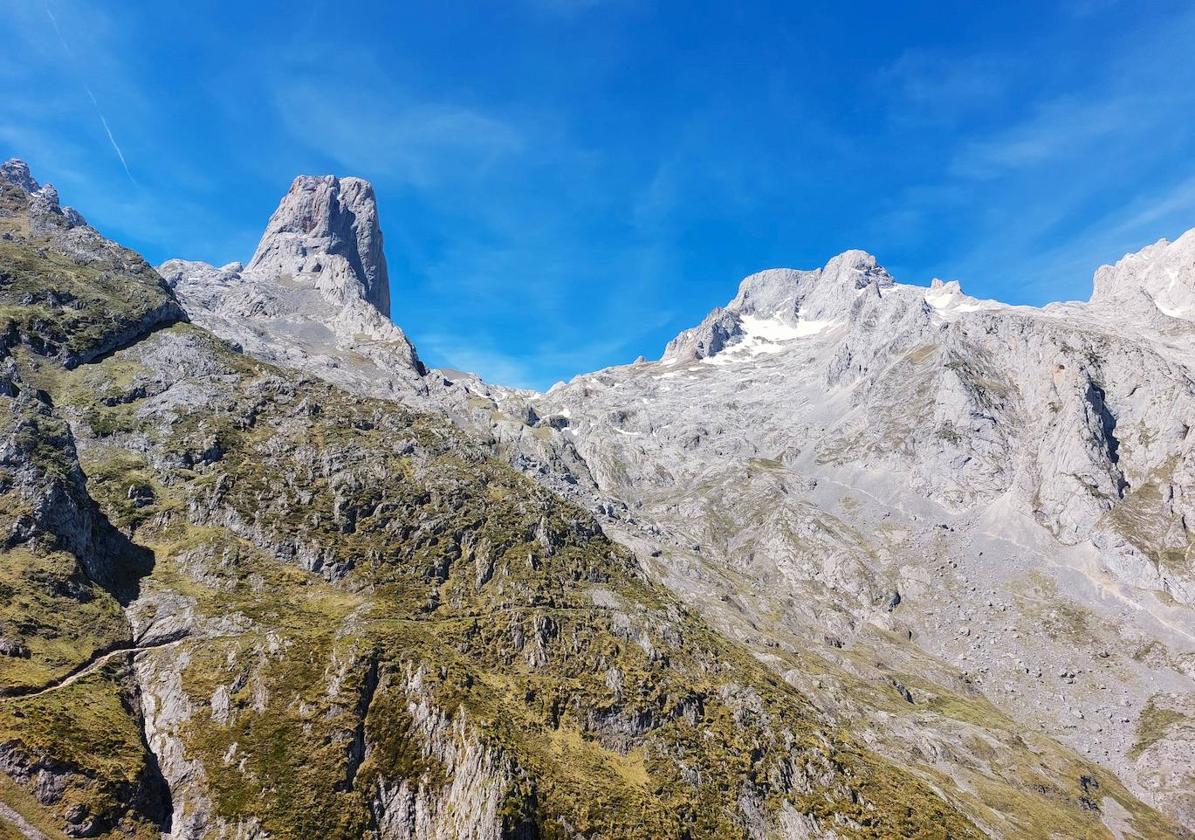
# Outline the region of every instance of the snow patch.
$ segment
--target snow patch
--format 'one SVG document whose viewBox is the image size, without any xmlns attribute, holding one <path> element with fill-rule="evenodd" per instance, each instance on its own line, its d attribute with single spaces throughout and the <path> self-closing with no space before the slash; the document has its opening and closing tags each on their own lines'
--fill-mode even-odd
<svg viewBox="0 0 1195 840">
<path fill-rule="evenodd" d="M 1195 320 L 1195 306 L 1187 307 L 1179 307 L 1167 306 L 1155 298 L 1154 302 L 1157 309 L 1164 315 L 1173 318 L 1185 320 Z"/>
<path fill-rule="evenodd" d="M 957 295 L 948 289 L 938 288 L 925 292 L 925 299 L 934 309 L 942 309 L 947 308 L 956 302 Z"/>
<path fill-rule="evenodd" d="M 956 282 L 952 282 L 933 286 L 924 294 L 925 301 L 937 311 L 945 313 L 966 313 L 992 308 L 997 305 L 992 301 L 983 301 L 972 298 L 963 293 Z"/>
<path fill-rule="evenodd" d="M 743 315 L 740 319 L 746 339 L 756 339 L 762 342 L 782 342 L 798 337 L 799 324 L 793 325 L 776 318 L 761 318 L 749 315 Z"/>
<path fill-rule="evenodd" d="M 763 355 L 781 352 L 785 344 L 794 340 L 821 334 L 841 322 L 832 320 L 801 319 L 795 324 L 776 318 L 763 318 L 744 314 L 740 320 L 743 330 L 743 337 L 716 355 L 702 359 L 703 364 L 726 365 Z"/>
<path fill-rule="evenodd" d="M 804 337 L 819 334 L 835 326 L 841 322 L 833 320 L 820 320 L 808 319 L 799 321 L 796 328 L 795 337 Z"/>
</svg>

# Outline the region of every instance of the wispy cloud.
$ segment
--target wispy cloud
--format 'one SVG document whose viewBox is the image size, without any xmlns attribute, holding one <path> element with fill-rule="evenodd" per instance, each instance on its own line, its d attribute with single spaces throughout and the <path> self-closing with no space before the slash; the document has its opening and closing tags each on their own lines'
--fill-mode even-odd
<svg viewBox="0 0 1195 840">
<path fill-rule="evenodd" d="M 1015 59 L 1001 54 L 971 52 L 960 54 L 940 49 L 915 48 L 904 51 L 895 61 L 880 69 L 876 78 L 878 88 L 901 107 L 896 115 L 903 119 L 956 121 L 999 104 L 1007 99 L 1020 74 L 1020 69 Z"/>
<path fill-rule="evenodd" d="M 1125 208 L 1127 215 L 1116 222 L 1110 233 L 1120 237 L 1128 236 L 1139 237 L 1152 227 L 1161 222 L 1164 227 L 1173 229 L 1177 225 L 1188 226 L 1195 225 L 1195 172 L 1190 177 L 1170 189 L 1158 194 L 1140 197 L 1137 201 Z"/>
<path fill-rule="evenodd" d="M 469 107 L 447 102 L 419 101 L 397 89 L 381 92 L 378 79 L 368 90 L 306 79 L 281 82 L 275 89 L 274 100 L 279 118 L 298 141 L 318 149 L 350 170 L 370 173 L 375 177 L 388 176 L 424 190 L 466 178 L 479 178 L 504 159 L 521 151 L 525 142 L 517 129 L 500 118 Z"/>
<path fill-rule="evenodd" d="M 1061 157 L 1073 158 L 1075 154 L 1118 134 L 1125 133 L 1142 115 L 1141 101 L 1132 97 L 1082 100 L 1062 99 L 1045 102 L 1023 120 L 999 132 L 964 144 L 950 162 L 950 174 L 965 178 L 983 179 L 997 177 L 1007 172 L 1031 166 L 1047 164 Z M 1161 116 L 1151 109 L 1143 112 L 1154 118 Z"/>
<path fill-rule="evenodd" d="M 81 82 L 82 86 L 91 102 L 102 125 L 109 141 L 119 160 L 130 182 L 136 186 L 136 181 L 130 169 L 124 154 L 119 145 L 114 135 L 99 103 L 91 88 L 86 82 Z M 74 54 L 69 44 L 63 35 L 57 19 L 50 7 L 46 1 L 44 8 L 60 43 L 69 59 L 74 60 Z"/>
<path fill-rule="evenodd" d="M 1071 237 L 1035 253 L 1023 262 L 1024 279 L 1027 287 L 1042 300 L 1085 299 L 1090 291 L 1089 280 L 1099 265 L 1116 262 L 1125 254 L 1137 251 L 1162 237 L 1158 231 L 1165 231 L 1171 239 L 1195 224 L 1195 173 L 1173 186 L 1143 190 L 1115 213 L 1110 214 Z"/>
<path fill-rule="evenodd" d="M 1032 303 L 1087 296 L 1091 273 L 1100 263 L 1195 224 L 1192 195 L 1195 166 L 1181 167 L 1195 151 L 1195 138 L 1181 115 L 1195 111 L 1195 64 L 1175 58 L 1189 55 L 1189 43 L 1195 35 L 1195 12 L 1143 21 L 1079 74 L 1059 69 L 1056 79 L 1031 50 L 962 61 L 960 76 L 948 54 L 902 59 L 884 71 L 894 133 L 912 132 L 906 117 L 925 100 L 953 125 L 949 136 L 926 135 L 926 143 L 941 154 L 918 159 L 918 179 L 894 194 L 874 218 L 875 234 L 910 252 L 935 248 L 932 272 L 960 277 L 972 292 Z"/>
</svg>

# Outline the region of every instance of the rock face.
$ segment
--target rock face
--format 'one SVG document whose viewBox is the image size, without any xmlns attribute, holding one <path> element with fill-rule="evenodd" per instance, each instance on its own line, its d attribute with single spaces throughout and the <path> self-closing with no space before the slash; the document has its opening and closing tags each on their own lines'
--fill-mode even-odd
<svg viewBox="0 0 1195 840">
<path fill-rule="evenodd" d="M 270 278 L 289 278 L 298 283 L 310 283 L 332 301 L 342 303 L 360 296 L 386 316 L 390 316 L 389 283 L 374 193 L 368 182 L 358 178 L 348 178 L 299 176 L 295 180 L 272 217 L 247 269 L 248 273 Z"/>
<path fill-rule="evenodd" d="M 954 283 L 935 282 L 928 288 L 896 284 L 870 255 L 849 251 L 815 271 L 771 270 L 746 278 L 734 299 L 668 345 L 661 361 L 588 374 L 529 401 L 534 416 L 567 418 L 559 446 L 574 449 L 597 487 L 591 505 L 613 514 L 608 525 L 657 559 L 657 573 L 732 633 L 768 651 L 824 635 L 824 655 L 851 669 L 864 649 L 891 668 L 911 668 L 916 679 L 951 680 L 926 661 L 913 665 L 912 649 L 948 667 L 1013 718 L 1050 732 L 1116 770 L 1137 793 L 1195 826 L 1195 777 L 1180 758 L 1191 750 L 1190 717 L 1150 711 L 1164 698 L 1195 698 L 1195 500 L 1190 492 L 1195 476 L 1195 329 L 1187 315 L 1195 282 L 1195 231 L 1099 270 L 1091 302 L 1034 309 L 971 299 Z M 921 726 L 912 745 L 884 718 L 875 721 L 874 735 L 894 757 L 910 761 L 940 724 Z M 1141 759 L 1144 743 L 1165 760 L 1163 770 Z"/>
<path fill-rule="evenodd" d="M 40 189 L 40 185 L 33 179 L 29 167 L 24 161 L 16 159 L 9 159 L 0 165 L 0 179 L 18 188 L 23 192 L 29 194 L 35 193 Z"/>
<path fill-rule="evenodd" d="M 196 322 L 231 340 L 259 358 L 306 369 L 358 391 L 417 399 L 426 389 L 422 381 L 423 367 L 412 344 L 389 317 L 389 284 L 374 193 L 369 183 L 357 178 L 297 177 L 274 213 L 247 268 L 236 262 L 218 268 L 198 261 L 170 260 L 158 268 L 185 308 L 195 313 Z"/>
<path fill-rule="evenodd" d="M 1112 776 L 1042 739 L 1028 777 L 1038 786 L 982 815 L 966 792 L 927 783 L 852 738 L 812 700 L 649 578 L 632 553 L 608 539 L 592 516 L 489 456 L 494 444 L 389 400 L 366 399 L 299 371 L 264 363 L 181 316 L 171 290 L 117 245 L 63 226 L 37 233 L 42 208 L 24 187 L 6 183 L 0 215 L 0 344 L 3 523 L 0 622 L 15 638 L 0 658 L 0 820 L 48 835 L 192 838 L 629 837 L 981 836 L 980 823 L 994 819 L 1041 829 L 1062 819 L 1079 836 L 1102 822 L 1071 803 L 1086 777 L 1146 836 L 1165 836 L 1173 825 L 1126 792 Z"/>
<path fill-rule="evenodd" d="M 1147 711 L 1154 695 L 1192 696 L 1192 473 L 1192 335 L 1183 315 L 1194 281 L 1190 233 L 1174 244 L 1161 243 L 1098 273 L 1092 302 L 1034 309 L 968 298 L 955 282 L 919 287 L 899 284 L 865 251 L 848 251 L 815 270 L 774 269 L 749 276 L 731 301 L 669 343 L 660 361 L 597 372 L 541 395 L 501 388 L 468 376 L 431 372 L 413 389 L 399 371 L 355 380 L 345 347 L 334 367 L 295 363 L 356 392 L 388 396 L 443 413 L 489 441 L 493 451 L 543 484 L 597 513 L 608 530 L 646 559 L 649 572 L 695 605 L 725 633 L 744 643 L 891 757 L 932 777 L 934 762 L 947 761 L 975 785 L 1023 787 L 1008 762 L 1025 730 L 1045 729 L 1114 770 L 1141 796 L 1195 825 L 1190 772 L 1172 758 L 1161 771 L 1141 761 L 1142 738 L 1153 738 L 1150 755 L 1185 756 L 1191 743 L 1184 716 L 1170 715 L 1158 734 Z M 969 741 L 940 697 L 959 687 L 1001 710 L 976 714 L 1005 756 L 997 761 L 958 746 Z M 871 692 L 874 684 L 890 685 L 913 720 L 898 725 Z M 790 651 L 802 651 L 802 668 L 784 662 Z M 187 307 L 193 318 L 207 318 L 205 307 Z M 995 725 L 998 713 L 1016 724 Z"/>
</svg>

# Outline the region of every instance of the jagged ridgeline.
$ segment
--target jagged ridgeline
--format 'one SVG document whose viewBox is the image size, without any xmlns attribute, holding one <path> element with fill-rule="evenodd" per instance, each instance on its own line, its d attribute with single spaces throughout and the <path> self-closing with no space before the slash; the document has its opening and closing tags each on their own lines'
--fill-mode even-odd
<svg viewBox="0 0 1195 840">
<path fill-rule="evenodd" d="M 139 256 L 104 239 L 17 164 L 7 164 L 0 191 L 0 695 L 0 836 L 494 838 L 979 837 L 998 813 L 1005 837 L 1106 836 L 1087 793 L 1094 789 L 1118 802 L 1126 832 L 1148 837 L 1176 836 L 1178 830 L 1097 769 L 1083 776 L 1048 751 L 1023 766 L 1026 792 L 978 804 L 943 773 L 934 785 L 871 753 L 825 717 L 807 697 L 649 580 L 631 553 L 607 539 L 590 515 L 489 457 L 487 447 L 444 421 L 258 361 L 186 320 L 170 289 Z"/>
<path fill-rule="evenodd" d="M 831 827 L 844 836 L 976 837 L 977 831 L 936 792 L 820 724 L 808 701 L 640 576 L 634 558 L 604 537 L 589 516 L 491 459 L 446 422 L 384 402 L 354 398 L 327 385 L 250 360 L 184 319 L 168 288 L 140 257 L 101 238 L 44 189 L 5 182 L 0 207 L 0 303 L 3 320 L 2 587 L 0 682 L 0 822 L 19 835 L 358 837 L 718 837 L 815 834 Z"/>
</svg>

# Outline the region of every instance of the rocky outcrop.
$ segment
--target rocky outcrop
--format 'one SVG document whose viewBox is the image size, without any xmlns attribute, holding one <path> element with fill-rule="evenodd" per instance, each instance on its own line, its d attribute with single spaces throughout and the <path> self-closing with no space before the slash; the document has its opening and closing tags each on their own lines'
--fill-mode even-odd
<svg viewBox="0 0 1195 840">
<path fill-rule="evenodd" d="M 502 813 L 503 807 L 514 794 L 517 770 L 510 762 L 482 743 L 464 713 L 451 718 L 438 708 L 424 686 L 425 673 L 418 669 L 409 669 L 405 676 L 394 675 L 398 684 L 391 689 L 405 694 L 415 743 L 423 758 L 443 769 L 443 779 L 435 783 L 424 780 L 389 778 L 383 774 L 376 779 L 369 807 L 376 822 L 379 840 L 458 840 L 494 840 L 519 835 L 519 824 Z"/>
<path fill-rule="evenodd" d="M 1091 302 L 1094 306 L 1119 310 L 1122 315 L 1129 313 L 1141 320 L 1156 320 L 1159 315 L 1188 322 L 1195 321 L 1195 230 L 1191 230 L 1172 243 L 1164 239 L 1134 254 L 1127 255 L 1114 265 L 1101 267 L 1095 274 Z"/>
<path fill-rule="evenodd" d="M 208 792 L 206 773 L 202 763 L 188 756 L 184 737 L 186 729 L 197 710 L 183 687 L 182 675 L 191 659 L 188 651 L 170 651 L 138 657 L 135 675 L 142 689 L 142 709 L 146 742 L 159 765 L 171 796 L 171 815 L 170 837 L 180 840 L 195 840 L 206 836 L 213 821 L 212 804 Z"/>
<path fill-rule="evenodd" d="M 37 192 L 40 188 L 38 182 L 32 177 L 31 172 L 26 162 L 14 158 L 6 161 L 0 165 L 0 180 L 5 181 L 27 193 Z"/>
<path fill-rule="evenodd" d="M 284 278 L 316 288 L 332 303 L 343 304 L 354 298 L 362 298 L 386 317 L 390 316 L 389 281 L 373 186 L 361 178 L 349 178 L 300 176 L 296 178 L 271 218 L 246 271 L 269 279 Z"/>
<path fill-rule="evenodd" d="M 85 219 L 73 208 L 60 206 L 58 191 L 50 184 L 40 185 L 32 176 L 26 163 L 18 159 L 9 159 L 0 165 L 0 181 L 10 184 L 29 196 L 29 216 L 30 226 L 33 230 L 44 232 L 63 228 L 68 229 L 87 226 Z"/>
<path fill-rule="evenodd" d="M 1 295 L 13 304 L 0 321 L 0 348 L 23 344 L 41 356 L 53 356 L 72 368 L 186 316 L 157 273 L 137 254 L 103 237 L 69 208 L 60 208 L 57 191 L 50 185 L 38 186 L 22 161 L 11 160 L 4 164 L 0 181 L 0 254 L 7 258 Z M 33 250 L 44 258 L 32 262 L 23 256 Z M 52 273 L 53 284 L 38 272 Z"/>
<path fill-rule="evenodd" d="M 262 359 L 310 371 L 356 392 L 417 402 L 426 398 L 425 370 L 413 345 L 389 317 L 389 282 L 372 185 L 358 178 L 297 177 L 271 218 L 248 267 L 234 262 L 218 268 L 206 263 L 174 259 L 157 268 L 195 322 L 237 343 L 244 351 Z"/>
<path fill-rule="evenodd" d="M 736 312 L 719 308 L 710 313 L 700 325 L 685 331 L 668 343 L 662 359 L 666 361 L 681 360 L 700 360 L 717 354 L 736 339 L 742 337 L 744 333 L 741 319 Z"/>
</svg>

